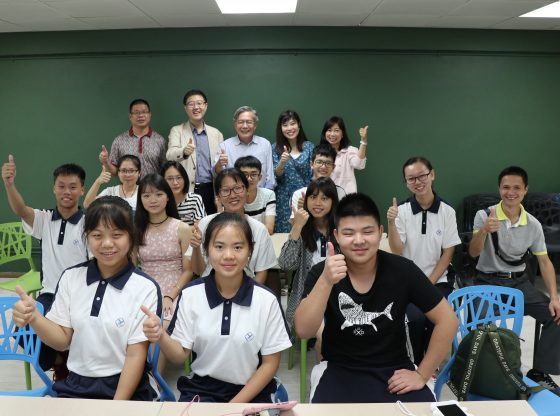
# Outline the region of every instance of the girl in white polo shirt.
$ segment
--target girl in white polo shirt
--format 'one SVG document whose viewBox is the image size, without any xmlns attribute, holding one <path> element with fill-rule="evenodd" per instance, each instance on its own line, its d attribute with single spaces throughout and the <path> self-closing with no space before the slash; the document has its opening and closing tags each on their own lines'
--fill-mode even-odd
<svg viewBox="0 0 560 416">
<path fill-rule="evenodd" d="M 395 197 L 392 205 L 387 211 L 389 244 L 393 253 L 401 255 L 413 261 L 424 273 L 440 292 L 446 298 L 453 291 L 453 284 L 447 281 L 447 270 L 453 256 L 455 246 L 461 243 L 457 230 L 455 210 L 434 192 L 432 184 L 435 179 L 435 172 L 430 161 L 423 157 L 412 157 L 403 164 L 403 172 L 404 182 L 413 195 L 403 203 L 398 205 Z M 414 356 L 414 362 L 418 365 L 422 360 L 430 339 L 433 326 L 416 305 L 408 305 L 407 314 L 410 337 Z"/>
<path fill-rule="evenodd" d="M 126 201 L 116 196 L 106 196 L 93 201 L 85 217 L 84 233 L 93 259 L 65 270 L 59 282 L 52 307 L 45 317 L 35 309 L 35 301 L 18 286 L 17 292 L 21 299 L 14 307 L 14 322 L 20 327 L 30 324 L 44 343 L 59 351 L 69 350 L 68 364 L 69 374 L 67 378 L 54 383 L 53 388 L 59 397 L 136 400 L 152 400 L 154 393 L 149 384 L 145 370 L 148 342 L 142 331 L 142 325 L 145 317 L 139 308 L 144 304 L 152 313 L 161 314 L 161 294 L 157 285 L 153 280 L 135 268 L 130 259 L 133 243 L 133 227 L 130 207 Z"/>
<path fill-rule="evenodd" d="M 180 401 L 190 401 L 197 394 L 205 402 L 270 402 L 276 388 L 273 378 L 280 364 L 281 351 L 290 347 L 289 334 L 278 300 L 271 291 L 246 275 L 243 270 L 253 249 L 253 242 L 251 229 L 246 219 L 234 213 L 223 212 L 212 219 L 206 229 L 203 247 L 212 266 L 210 274 L 189 283 L 183 290 L 168 332 L 163 331 L 158 317 L 147 309 L 142 308 L 149 318 L 144 322 L 144 333 L 151 342 L 159 342 L 163 354 L 171 361 L 182 364 L 193 351 L 192 374 L 180 377 L 177 386 L 181 393 Z"/>
</svg>

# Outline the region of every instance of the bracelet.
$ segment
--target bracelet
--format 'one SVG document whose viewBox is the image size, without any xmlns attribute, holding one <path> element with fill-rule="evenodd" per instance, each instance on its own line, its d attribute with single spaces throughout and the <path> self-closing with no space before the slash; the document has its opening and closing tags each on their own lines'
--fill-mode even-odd
<svg viewBox="0 0 560 416">
<path fill-rule="evenodd" d="M 361 141 L 360 140 L 360 145 L 362 145 L 367 146 L 367 142 Z"/>
<path fill-rule="evenodd" d="M 174 298 L 170 297 L 172 296 L 166 295 L 165 294 L 164 298 L 168 298 L 172 301 L 174 301 Z"/>
</svg>

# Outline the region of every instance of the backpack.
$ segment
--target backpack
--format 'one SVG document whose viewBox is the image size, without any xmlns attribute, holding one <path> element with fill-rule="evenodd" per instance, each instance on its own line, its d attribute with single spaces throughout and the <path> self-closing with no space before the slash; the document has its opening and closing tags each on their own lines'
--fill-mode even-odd
<svg viewBox="0 0 560 416">
<path fill-rule="evenodd" d="M 448 386 L 460 401 L 466 400 L 469 393 L 501 400 L 527 399 L 530 394 L 543 390 L 544 386 L 529 387 L 522 381 L 521 362 L 521 351 L 519 337 L 512 331 L 506 328 L 500 328 L 493 324 L 486 324 L 472 330 L 463 339 L 458 347 L 454 362 L 450 369 Z"/>
</svg>

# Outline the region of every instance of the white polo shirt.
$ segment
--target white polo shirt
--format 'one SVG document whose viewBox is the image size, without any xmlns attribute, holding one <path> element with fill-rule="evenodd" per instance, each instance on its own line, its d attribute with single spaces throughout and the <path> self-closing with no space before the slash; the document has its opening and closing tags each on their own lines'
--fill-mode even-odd
<svg viewBox="0 0 560 416">
<path fill-rule="evenodd" d="M 279 302 L 274 294 L 267 288 L 245 275 L 241 287 L 232 299 L 223 298 L 217 288 L 213 270 L 210 275 L 191 282 L 182 292 L 175 314 L 171 338 L 180 342 L 183 347 L 197 354 L 191 365 L 193 372 L 199 376 L 209 376 L 219 380 L 244 386 L 259 366 L 260 355 L 271 355 L 291 347 L 288 330 Z"/>
<path fill-rule="evenodd" d="M 436 194 L 433 204 L 426 211 L 421 207 L 413 196 L 398 207 L 398 215 L 395 222 L 400 238 L 404 245 L 403 256 L 411 260 L 428 276 L 432 273 L 442 254 L 442 250 L 451 247 L 462 244 L 458 234 L 455 210 L 438 196 Z M 447 269 L 439 279 L 437 283 L 447 282 Z"/>
<path fill-rule="evenodd" d="M 274 251 L 274 247 L 266 226 L 260 222 L 246 215 L 246 218 L 251 228 L 253 237 L 254 247 L 252 254 L 244 270 L 250 277 L 254 277 L 256 272 L 264 271 L 276 267 L 277 263 L 277 259 Z M 206 229 L 211 220 L 220 213 L 215 213 L 202 218 L 198 224 L 198 227 L 202 235 L 202 240 L 204 243 Z M 206 264 L 206 268 L 201 276 L 207 276 L 212 269 L 206 256 L 203 257 Z M 185 255 L 192 256 L 192 248 L 190 245 Z"/>
<path fill-rule="evenodd" d="M 131 262 L 117 274 L 107 279 L 101 277 L 95 259 L 65 270 L 60 280 L 52 307 L 45 317 L 61 326 L 74 329 L 70 346 L 67 366 L 69 370 L 81 376 L 94 377 L 105 377 L 119 374 L 123 369 L 128 345 L 148 341 L 143 332 L 143 323 L 146 317 L 140 309 L 142 304 L 161 317 L 161 294 L 158 284 L 148 276 L 135 268 Z"/>
<path fill-rule="evenodd" d="M 83 212 L 79 210 L 67 220 L 63 219 L 57 209 L 52 210 L 44 210 L 34 209 L 34 221 L 32 226 L 22 221 L 23 229 L 32 236 L 41 240 L 42 254 L 42 265 L 41 276 L 43 288 L 41 293 L 54 293 L 59 280 L 65 269 L 88 260 L 87 246 L 83 238 L 84 216 Z"/>
</svg>

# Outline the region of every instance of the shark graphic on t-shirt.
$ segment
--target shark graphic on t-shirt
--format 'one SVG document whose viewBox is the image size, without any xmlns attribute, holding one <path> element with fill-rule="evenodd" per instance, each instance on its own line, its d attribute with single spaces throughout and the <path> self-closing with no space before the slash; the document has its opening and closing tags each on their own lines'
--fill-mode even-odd
<svg viewBox="0 0 560 416">
<path fill-rule="evenodd" d="M 362 305 L 356 304 L 350 296 L 342 292 L 340 292 L 338 296 L 339 308 L 341 313 L 345 319 L 345 320 L 341 327 L 341 330 L 348 327 L 356 325 L 371 325 L 377 333 L 377 328 L 373 321 L 377 318 L 384 315 L 391 320 L 393 320 L 390 312 L 393 304 L 392 302 L 381 312 L 372 312 L 364 311 Z"/>
</svg>

